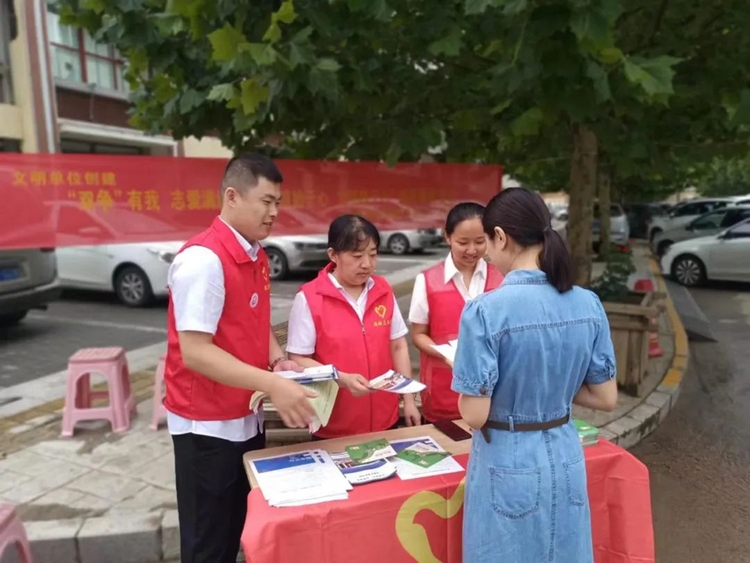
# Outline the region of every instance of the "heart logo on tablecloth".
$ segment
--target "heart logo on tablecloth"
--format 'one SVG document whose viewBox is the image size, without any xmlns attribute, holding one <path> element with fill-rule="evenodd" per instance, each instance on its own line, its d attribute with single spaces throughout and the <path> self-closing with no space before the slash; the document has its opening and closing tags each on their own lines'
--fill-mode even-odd
<svg viewBox="0 0 750 563">
<path fill-rule="evenodd" d="M 461 481 L 452 495 L 447 499 L 438 493 L 430 491 L 422 491 L 413 495 L 406 500 L 400 509 L 396 517 L 396 532 L 402 547 L 419 563 L 441 563 L 432 550 L 429 537 L 423 526 L 414 522 L 418 514 L 423 510 L 429 510 L 441 518 L 447 520 L 456 516 L 463 505 L 464 497 L 465 477 Z"/>
<path fill-rule="evenodd" d="M 387 312 L 387 308 L 383 305 L 377 305 L 374 310 L 377 315 L 381 318 L 384 318 Z"/>
</svg>

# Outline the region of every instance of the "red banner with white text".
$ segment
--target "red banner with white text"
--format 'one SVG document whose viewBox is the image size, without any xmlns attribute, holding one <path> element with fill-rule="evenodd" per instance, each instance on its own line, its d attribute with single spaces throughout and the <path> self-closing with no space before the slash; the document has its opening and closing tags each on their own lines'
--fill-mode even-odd
<svg viewBox="0 0 750 563">
<path fill-rule="evenodd" d="M 0 248 L 25 248 L 184 240 L 206 228 L 221 208 L 219 189 L 226 160 L 219 159 L 66 154 L 36 155 L 0 153 Z M 502 188 L 502 166 L 490 165 L 416 163 L 392 167 L 376 162 L 353 163 L 345 162 L 277 160 L 284 177 L 282 207 L 273 229 L 273 235 L 324 234 L 334 217 L 346 213 L 356 213 L 368 218 L 381 230 L 398 230 L 442 227 L 449 208 L 461 201 L 476 201 L 484 204 Z"/>
</svg>

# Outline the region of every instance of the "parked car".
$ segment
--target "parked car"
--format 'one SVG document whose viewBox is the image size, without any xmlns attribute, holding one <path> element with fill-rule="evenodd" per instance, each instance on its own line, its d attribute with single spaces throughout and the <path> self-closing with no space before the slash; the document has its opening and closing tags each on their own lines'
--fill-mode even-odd
<svg viewBox="0 0 750 563">
<path fill-rule="evenodd" d="M 696 199 L 686 202 L 677 204 L 665 215 L 653 217 L 648 226 L 648 241 L 652 243 L 656 235 L 661 232 L 685 225 L 694 219 L 702 215 L 711 211 L 735 204 L 738 198 L 726 197 L 728 198 L 704 198 Z"/>
<path fill-rule="evenodd" d="M 630 229 L 631 237 L 636 238 L 647 238 L 648 234 L 648 226 L 649 222 L 653 217 L 665 214 L 670 206 L 658 203 L 625 203 L 623 207 L 627 216 Z"/>
<path fill-rule="evenodd" d="M 58 259 L 61 285 L 66 288 L 110 292 L 114 292 L 122 303 L 131 307 L 143 307 L 149 305 L 155 297 L 165 297 L 167 293 L 167 274 L 175 255 L 183 244 L 180 240 L 170 242 L 114 244 L 75 246 L 58 249 Z"/>
<path fill-rule="evenodd" d="M 750 218 L 729 228 L 719 234 L 692 239 L 673 244 L 661 259 L 661 271 L 670 276 L 681 284 L 689 287 L 701 285 L 708 280 L 750 282 Z"/>
<path fill-rule="evenodd" d="M 269 237 L 261 242 L 268 255 L 271 280 L 284 280 L 291 272 L 317 271 L 329 262 L 327 251 L 327 235 L 289 235 L 287 236 Z"/>
<path fill-rule="evenodd" d="M 630 229 L 627 217 L 622 207 L 618 204 L 610 204 L 610 242 L 620 245 L 624 245 L 629 242 L 630 234 Z M 600 242 L 600 211 L 598 203 L 594 203 L 592 231 L 592 244 L 595 251 L 598 251 L 598 247 Z"/>
<path fill-rule="evenodd" d="M 57 275 L 56 253 L 51 247 L 41 249 L 7 250 L 0 251 L 0 325 L 11 325 L 20 322 L 26 315 L 30 309 L 46 309 L 47 305 L 59 297 L 61 290 Z"/>
<path fill-rule="evenodd" d="M 684 226 L 675 227 L 666 231 L 659 232 L 655 235 L 652 245 L 652 250 L 659 256 L 663 255 L 672 244 L 682 241 L 716 234 L 750 217 L 750 205 L 738 205 L 719 209 L 700 216 Z"/>
<path fill-rule="evenodd" d="M 412 252 L 418 253 L 441 244 L 444 240 L 442 233 L 442 229 L 424 229 L 393 231 L 380 231 L 381 241 L 380 250 L 389 252 L 395 255 L 402 255 Z"/>
</svg>

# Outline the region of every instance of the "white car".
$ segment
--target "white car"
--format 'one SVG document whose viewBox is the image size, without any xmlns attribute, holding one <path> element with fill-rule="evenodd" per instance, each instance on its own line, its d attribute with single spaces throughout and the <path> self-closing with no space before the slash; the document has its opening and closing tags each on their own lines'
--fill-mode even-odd
<svg viewBox="0 0 750 563">
<path fill-rule="evenodd" d="M 661 268 L 663 273 L 670 276 L 683 285 L 690 287 L 701 285 L 707 280 L 750 282 L 750 218 L 716 235 L 697 238 L 676 243 L 671 245 L 661 260 Z"/>
<path fill-rule="evenodd" d="M 743 197 L 724 197 L 720 198 L 701 198 L 678 204 L 671 208 L 667 214 L 653 217 L 650 221 L 648 227 L 648 241 L 653 244 L 654 239 L 658 233 L 670 230 L 687 224 L 696 218 L 717 209 L 736 204 L 742 201 Z"/>
<path fill-rule="evenodd" d="M 171 242 L 115 244 L 63 247 L 57 249 L 58 268 L 61 287 L 109 292 L 114 291 L 124 304 L 133 307 L 141 307 L 149 305 L 155 297 L 165 297 L 167 293 L 167 274 L 175 255 L 184 244 L 181 240 Z"/>
</svg>

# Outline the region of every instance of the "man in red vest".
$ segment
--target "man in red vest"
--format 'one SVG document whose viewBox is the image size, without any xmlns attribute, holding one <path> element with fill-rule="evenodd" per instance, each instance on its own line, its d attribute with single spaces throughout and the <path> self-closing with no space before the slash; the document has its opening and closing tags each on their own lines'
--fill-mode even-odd
<svg viewBox="0 0 750 563">
<path fill-rule="evenodd" d="M 257 154 L 241 154 L 228 161 L 221 185 L 222 209 L 209 228 L 188 241 L 176 256 L 169 272 L 168 347 L 165 370 L 167 422 L 174 444 L 177 500 L 180 526 L 182 563 L 235 563 L 246 515 L 249 484 L 242 464 L 243 453 L 265 447 L 262 409 L 252 413 L 248 407 L 254 390 L 268 392 L 284 423 L 291 427 L 306 427 L 314 414 L 308 398 L 316 395 L 295 382 L 276 376 L 273 371 L 302 368 L 286 359 L 271 328 L 270 282 L 267 256 L 258 242 L 268 236 L 278 212 L 282 175 L 272 160 Z"/>
</svg>

